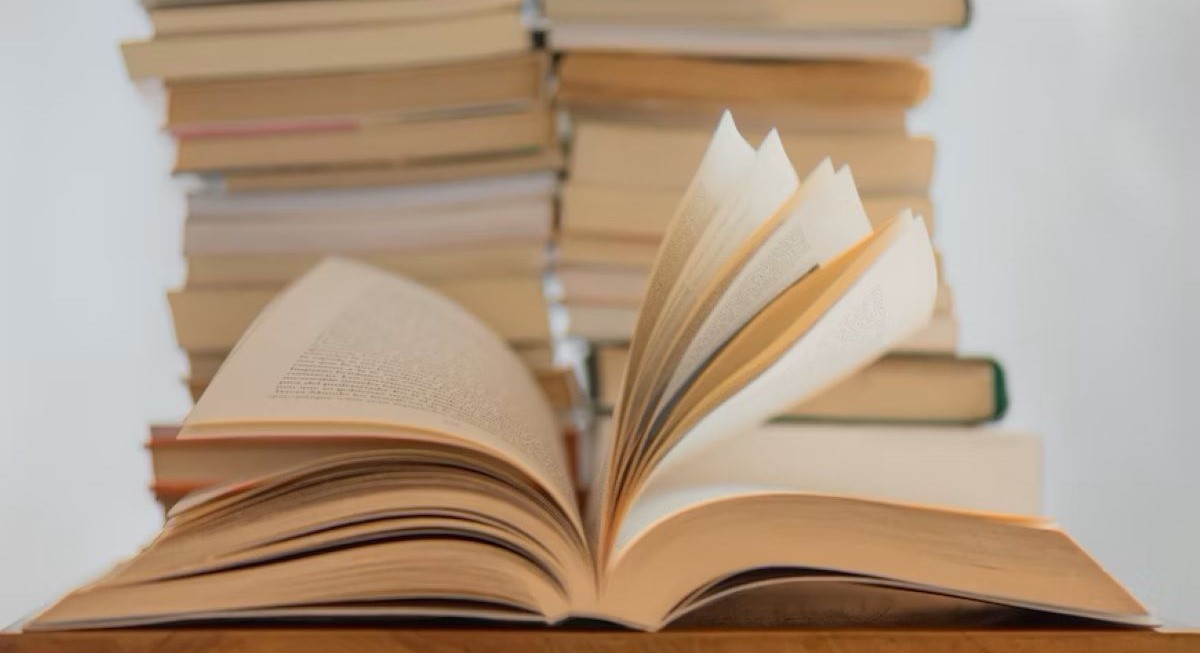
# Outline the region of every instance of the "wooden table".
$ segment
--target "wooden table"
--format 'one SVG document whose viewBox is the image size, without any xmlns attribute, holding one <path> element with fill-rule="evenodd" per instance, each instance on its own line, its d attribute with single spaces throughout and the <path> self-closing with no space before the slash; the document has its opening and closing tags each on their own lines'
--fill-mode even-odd
<svg viewBox="0 0 1200 653">
<path fill-rule="evenodd" d="M 1061 653 L 1078 651 L 1088 653 L 1119 653 L 1200 652 L 1200 631 L 1062 630 L 915 630 L 893 629 L 871 630 L 693 630 L 650 634 L 630 632 L 561 630 L 458 629 L 315 628 L 205 628 L 122 630 L 55 633 L 0 633 L 0 653 L 111 653 L 124 650 L 133 653 L 198 653 L 206 650 L 227 653 L 579 653 L 850 653 L 854 652 L 911 653 Z"/>
</svg>

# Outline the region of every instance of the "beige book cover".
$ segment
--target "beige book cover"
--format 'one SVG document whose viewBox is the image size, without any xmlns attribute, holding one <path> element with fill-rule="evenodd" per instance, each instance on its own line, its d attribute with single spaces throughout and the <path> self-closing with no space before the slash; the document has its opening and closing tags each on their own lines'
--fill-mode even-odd
<svg viewBox="0 0 1200 653">
<path fill-rule="evenodd" d="M 344 128 L 248 131 L 244 133 L 188 136 L 178 139 L 175 172 L 198 172 L 245 169 L 409 163 L 478 155 L 517 153 L 545 148 L 552 142 L 554 127 L 551 113 L 544 105 L 517 106 L 508 111 L 478 115 L 472 112 L 427 116 L 420 120 L 386 120 L 357 122 Z"/>
<path fill-rule="evenodd" d="M 121 45 L 129 75 L 134 78 L 161 78 L 168 82 L 223 78 L 262 77 L 372 70 L 468 60 L 528 51 L 532 42 L 515 6 L 510 8 L 430 21 L 398 22 L 379 25 L 370 22 L 298 29 L 206 33 L 157 37 L 149 40 L 129 41 Z"/>
<path fill-rule="evenodd" d="M 619 21 L 631 24 L 670 24 L 709 25 L 723 27 L 758 26 L 777 29 L 818 30 L 907 30 L 962 26 L 968 18 L 967 0 L 840 0 L 833 3 L 821 0 L 744 0 L 734 3 L 717 0 L 659 0 L 649 4 L 635 0 L 545 0 L 547 15 L 555 22 Z"/>
<path fill-rule="evenodd" d="M 704 129 L 594 121 L 576 121 L 569 168 L 573 182 L 630 188 L 659 188 L 680 193 L 688 186 L 693 162 L 704 153 L 708 135 Z M 810 169 L 828 156 L 836 165 L 850 165 L 858 190 L 869 195 L 924 195 L 929 187 L 933 170 L 934 144 L 931 138 L 883 132 L 842 134 L 799 134 L 783 141 L 787 156 L 800 169 Z"/>
</svg>

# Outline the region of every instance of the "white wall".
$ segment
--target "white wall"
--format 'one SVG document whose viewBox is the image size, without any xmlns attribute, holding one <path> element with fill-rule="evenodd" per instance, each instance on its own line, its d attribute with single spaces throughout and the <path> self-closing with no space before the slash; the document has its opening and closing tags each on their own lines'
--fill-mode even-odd
<svg viewBox="0 0 1200 653">
<path fill-rule="evenodd" d="M 1195 333 L 1200 332 L 1200 262 L 1192 254 L 1200 227 L 1184 210 L 1200 183 L 1200 46 L 1193 32 L 1200 21 L 1200 3 L 1075 0 L 978 0 L 977 20 L 968 32 L 941 37 L 935 57 L 935 92 L 915 122 L 938 137 L 940 156 L 935 198 L 948 275 L 957 292 L 967 350 L 998 353 L 1008 364 L 1015 403 L 1009 423 L 1047 434 L 1050 511 L 1102 561 L 1169 620 L 1200 625 L 1200 568 L 1192 554 L 1200 542 L 1200 439 L 1190 431 L 1200 388 Z M 152 533 L 159 518 L 145 490 L 149 468 L 139 449 L 147 420 L 179 417 L 188 404 L 176 381 L 184 366 L 174 347 L 163 292 L 182 277 L 177 251 L 182 203 L 165 176 L 170 147 L 155 131 L 154 114 L 124 77 L 115 40 L 147 31 L 134 0 L 7 0 L 0 4 L 0 344 L 0 517 L 0 624 L 17 618 L 126 554 Z"/>
<path fill-rule="evenodd" d="M 165 288 L 183 278 L 177 249 L 183 205 L 165 176 L 171 162 L 170 144 L 157 133 L 153 114 L 125 76 L 116 43 L 122 37 L 149 31 L 144 15 L 134 0 L 3 0 L 0 4 L 0 623 L 5 625 L 134 550 L 152 534 L 161 519 L 146 489 L 150 467 L 140 448 L 149 419 L 178 418 L 189 404 L 177 379 L 185 367 L 174 346 L 165 299 Z"/>
<path fill-rule="evenodd" d="M 956 292 L 966 350 L 997 353 L 1008 365 L 1014 403 L 1008 423 L 1046 434 L 1049 511 L 1113 572 L 1168 619 L 1200 625 L 1200 474 L 1199 420 L 1200 259 L 1195 255 L 1200 222 L 1194 206 L 1200 186 L 1200 59 L 1200 4 L 1192 1 L 994 0 L 978 2 L 976 20 L 968 31 L 941 38 L 934 58 L 934 94 L 916 117 L 915 126 L 936 135 L 939 154 L 934 198 L 947 275 Z"/>
</svg>

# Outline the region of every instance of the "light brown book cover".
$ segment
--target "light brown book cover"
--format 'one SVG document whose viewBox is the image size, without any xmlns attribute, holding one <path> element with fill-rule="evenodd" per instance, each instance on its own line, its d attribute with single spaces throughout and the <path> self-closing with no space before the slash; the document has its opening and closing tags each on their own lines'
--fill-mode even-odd
<svg viewBox="0 0 1200 653">
<path fill-rule="evenodd" d="M 651 54 L 605 53 L 582 52 L 564 54 L 559 67 L 559 100 L 568 104 L 579 101 L 637 102 L 650 101 L 724 102 L 736 105 L 793 107 L 798 106 L 832 106 L 847 110 L 857 105 L 909 108 L 921 102 L 929 91 L 929 71 L 917 61 L 829 61 L 736 60 Z"/>
<path fill-rule="evenodd" d="M 294 130 L 317 121 L 341 120 L 356 125 L 368 121 L 493 108 L 527 105 L 544 98 L 548 62 L 544 54 L 529 52 L 492 59 L 387 70 L 315 75 L 241 79 L 226 79 L 171 83 L 167 86 L 168 100 L 167 129 L 184 136 L 201 132 L 248 131 L 263 124 L 290 125 Z"/>
</svg>

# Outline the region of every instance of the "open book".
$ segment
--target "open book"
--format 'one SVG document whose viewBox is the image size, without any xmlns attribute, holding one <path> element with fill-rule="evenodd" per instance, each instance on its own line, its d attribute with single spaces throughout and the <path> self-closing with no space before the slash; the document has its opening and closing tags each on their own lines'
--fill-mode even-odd
<svg viewBox="0 0 1200 653">
<path fill-rule="evenodd" d="M 554 415 L 527 369 L 499 337 L 459 306 L 428 288 L 360 264 L 328 259 L 277 297 L 243 336 L 186 422 L 179 437 L 235 441 L 286 437 L 339 438 L 351 446 L 340 454 L 189 497 L 174 509 L 161 534 L 138 555 L 40 614 L 27 629 L 69 629 L 237 619 L 452 617 L 555 623 L 579 616 L 650 630 L 683 623 L 804 623 L 835 611 L 850 623 L 877 623 L 919 614 L 1029 609 L 1133 625 L 1151 625 L 1147 611 L 1065 534 L 1040 518 L 995 514 L 923 487 L 877 495 L 846 488 L 837 474 L 797 475 L 786 454 L 762 439 L 749 451 L 740 437 L 769 416 L 863 367 L 929 319 L 937 286 L 933 252 L 922 220 L 906 213 L 871 231 L 849 172 L 824 163 L 801 181 L 773 132 L 757 150 L 746 143 L 726 114 L 681 201 L 655 265 L 631 350 L 592 505 L 576 504 Z"/>
</svg>

